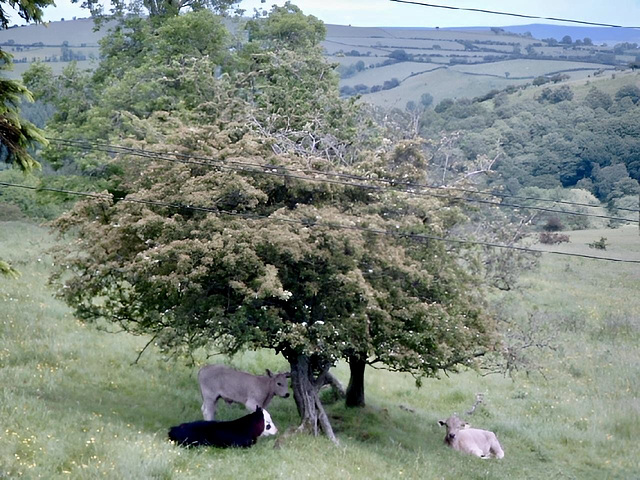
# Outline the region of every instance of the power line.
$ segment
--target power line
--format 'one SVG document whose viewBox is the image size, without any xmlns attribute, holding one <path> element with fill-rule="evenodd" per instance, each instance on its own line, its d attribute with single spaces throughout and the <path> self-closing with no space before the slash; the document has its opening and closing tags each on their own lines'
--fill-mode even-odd
<svg viewBox="0 0 640 480">
<path fill-rule="evenodd" d="M 622 217 L 567 211 L 544 207 L 522 205 L 465 197 L 451 197 L 450 195 L 430 193 L 416 190 L 418 188 L 434 189 L 448 191 L 448 187 L 439 187 L 422 184 L 375 178 L 309 169 L 291 169 L 283 166 L 224 160 L 188 154 L 151 152 L 144 150 L 95 142 L 89 142 L 49 138 L 50 141 L 74 148 L 102 151 L 106 153 L 121 154 L 127 154 L 172 162 L 216 167 L 233 171 L 283 177 L 306 181 L 322 182 L 378 191 L 385 191 L 389 187 L 322 178 L 311 178 L 296 174 L 303 173 L 371 182 L 382 182 L 395 190 L 416 196 L 425 196 L 451 200 L 491 205 L 502 208 L 526 209 L 554 213 L 611 220 L 635 224 L 636 220 Z M 492 195 L 488 193 L 464 189 L 467 193 Z M 584 206 L 594 207 L 593 205 L 580 204 Z M 176 157 L 180 158 L 171 158 L 167 156 Z"/>
<path fill-rule="evenodd" d="M 569 19 L 554 17 L 547 17 L 513 13 L 483 9 L 450 6 L 446 5 L 439 5 L 406 0 L 389 0 L 393 2 L 416 5 L 427 7 L 453 10 L 457 10 L 475 12 L 507 16 L 522 18 L 548 20 L 594 26 L 599 26 L 616 28 L 637 29 L 640 27 L 636 26 L 624 26 L 620 25 Z"/>
<path fill-rule="evenodd" d="M 448 191 L 457 191 L 472 194 L 494 196 L 504 198 L 513 198 L 519 200 L 544 202 L 591 208 L 598 208 L 599 206 L 586 203 L 547 199 L 538 197 L 514 195 L 490 190 L 477 190 L 458 187 L 431 185 L 414 182 L 401 182 L 384 178 L 374 178 L 337 172 L 329 172 L 310 169 L 296 169 L 296 171 L 348 179 L 353 179 L 363 181 L 373 181 L 387 184 L 395 187 L 412 188 L 419 188 Z M 51 142 L 63 144 L 69 147 L 75 147 L 88 149 L 99 147 L 124 150 L 120 153 L 131 152 L 142 153 L 152 159 L 156 155 L 167 155 L 161 153 L 110 144 L 55 138 L 48 138 Z M 262 165 L 243 162 L 223 161 L 207 157 L 190 154 L 171 153 L 171 155 L 184 158 L 192 158 L 214 162 L 230 163 L 261 168 L 276 168 L 291 171 L 285 167 L 270 165 Z M 640 209 L 621 207 L 617 210 L 638 213 Z M 559 209 L 557 213 L 568 213 Z M 519 206 L 519 208 L 530 208 L 527 206 Z M 103 150 L 109 153 L 117 153 L 107 150 Z M 495 202 L 496 206 L 502 204 Z"/>
<path fill-rule="evenodd" d="M 321 223 L 251 214 L 244 214 L 207 207 L 138 199 L 127 196 L 117 201 L 157 206 L 168 208 L 185 209 L 239 217 L 258 220 L 268 220 L 285 223 L 300 225 L 307 227 L 323 227 L 364 232 L 379 235 L 407 238 L 413 240 L 432 240 L 463 245 L 475 245 L 496 248 L 515 250 L 530 253 L 547 253 L 557 255 L 601 260 L 624 263 L 640 264 L 640 260 L 631 260 L 557 251 L 547 251 L 490 242 L 441 237 L 427 234 L 412 234 L 375 229 L 350 225 L 343 225 L 332 223 Z M 113 201 L 113 196 L 95 193 L 45 187 L 40 187 L 4 182 L 0 182 L 0 186 L 20 188 L 38 191 L 44 191 L 74 195 Z"/>
</svg>

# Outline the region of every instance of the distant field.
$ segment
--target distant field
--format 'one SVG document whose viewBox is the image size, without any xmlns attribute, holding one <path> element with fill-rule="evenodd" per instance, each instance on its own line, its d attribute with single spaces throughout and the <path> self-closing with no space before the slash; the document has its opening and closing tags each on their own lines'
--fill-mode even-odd
<svg viewBox="0 0 640 480">
<path fill-rule="evenodd" d="M 29 63 L 17 63 L 13 65 L 13 70 L 6 75 L 10 78 L 21 78 L 23 73 L 32 65 Z M 63 69 L 69 66 L 71 64 L 68 62 L 50 62 L 45 64 L 51 68 L 54 74 L 58 74 L 62 73 Z M 95 67 L 96 63 L 90 59 L 85 61 L 78 61 L 77 64 L 78 68 L 82 70 L 91 70 Z"/>
<path fill-rule="evenodd" d="M 581 230 L 565 232 L 570 238 L 570 242 L 551 246 L 542 244 L 534 245 L 538 249 L 548 251 L 552 250 L 557 251 L 610 258 L 640 261 L 640 230 L 637 224 L 635 225 L 629 225 L 616 229 Z M 590 247 L 589 244 L 600 240 L 605 237 L 607 246 L 605 250 L 600 250 Z M 638 278 L 640 278 L 640 264 L 637 266 Z"/>
<path fill-rule="evenodd" d="M 338 52 L 348 52 L 354 50 L 358 51 L 361 54 L 369 54 L 373 56 L 387 56 L 391 51 L 390 49 L 376 48 L 364 46 L 360 45 L 360 46 L 331 39 L 327 39 L 321 43 L 327 54 L 332 55 Z"/>
<path fill-rule="evenodd" d="M 99 40 L 112 25 L 107 23 L 100 31 L 93 31 L 94 23 L 91 18 L 85 18 L 72 21 L 67 20 L 68 21 L 56 21 L 45 24 L 24 26 L 20 27 L 13 27 L 6 30 L 0 30 L 0 44 L 12 40 L 17 44 L 31 44 L 39 42 L 49 45 L 61 45 L 64 41 L 68 41 L 70 46 L 79 46 L 83 43 L 90 45 L 97 46 Z"/>
<path fill-rule="evenodd" d="M 389 108 L 399 108 L 403 109 L 408 101 L 412 100 L 417 102 L 423 93 L 429 93 L 434 97 L 434 105 L 446 98 L 472 98 L 484 94 L 493 89 L 503 89 L 510 85 L 526 84 L 527 80 L 518 80 L 495 77 L 478 77 L 458 72 L 449 68 L 438 70 L 408 78 L 397 87 L 392 89 L 364 95 L 361 100 L 379 106 Z"/>
<path fill-rule="evenodd" d="M 368 47 L 366 48 L 375 47 L 389 49 L 432 49 L 434 45 L 439 45 L 442 49 L 451 50 L 464 50 L 464 46 L 459 43 L 454 41 L 434 40 L 430 39 L 428 40 L 404 38 L 382 38 L 345 37 L 338 40 L 342 43 L 357 46 Z M 333 40 L 330 36 L 327 38 Z"/>
<path fill-rule="evenodd" d="M 365 70 L 353 76 L 345 79 L 341 81 L 341 85 L 349 85 L 364 84 L 370 87 L 376 84 L 381 84 L 385 81 L 395 77 L 402 80 L 415 73 L 433 70 L 437 68 L 441 68 L 441 66 L 433 63 L 406 62 Z"/>
<path fill-rule="evenodd" d="M 542 60 L 517 59 L 491 63 L 486 63 L 479 65 L 456 65 L 449 68 L 457 71 L 478 74 L 493 74 L 504 75 L 505 72 L 509 72 L 511 77 L 524 77 L 531 78 L 552 73 L 581 69 L 590 69 L 594 71 L 604 68 L 602 64 L 576 62 L 557 60 Z"/>
<path fill-rule="evenodd" d="M 425 92 L 434 96 L 434 104 L 443 99 L 481 96 L 492 90 L 529 82 L 538 76 L 565 72 L 571 82 L 587 80 L 599 69 L 609 70 L 616 67 L 592 61 L 596 54 L 609 53 L 608 62 L 613 59 L 611 46 L 560 45 L 548 46 L 539 39 L 508 33 L 496 34 L 487 28 L 456 30 L 429 28 L 354 27 L 342 25 L 327 25 L 327 39 L 322 43 L 329 61 L 348 67 L 360 61 L 365 62 L 366 70 L 340 81 L 340 87 L 362 84 L 368 86 L 383 85 L 385 81 L 397 78 L 402 82 L 397 88 L 365 95 L 362 99 L 379 106 L 404 108 L 408 101 L 418 99 Z M 6 45 L 2 46 L 18 60 L 26 59 L 26 63 L 16 64 L 14 70 L 3 73 L 10 78 L 19 78 L 32 61 L 61 56 L 61 44 L 66 41 L 74 53 L 97 57 L 99 53 L 98 41 L 109 27 L 105 27 L 99 32 L 93 32 L 93 20 L 88 18 L 74 21 L 58 21 L 43 25 L 12 28 L 0 31 L 0 43 L 31 44 L 41 42 L 48 46 L 29 48 L 20 52 L 16 46 Z M 374 66 L 385 62 L 394 50 L 404 50 L 411 60 L 425 60 L 425 63 L 410 61 L 382 67 Z M 534 53 L 559 58 L 555 61 L 533 58 L 515 58 L 527 53 L 527 46 L 532 46 Z M 623 63 L 635 60 L 634 51 L 630 50 L 628 55 L 616 55 L 616 59 Z M 67 64 L 48 62 L 54 73 L 60 73 Z M 95 68 L 91 61 L 83 61 L 78 64 L 83 69 Z M 236 21 L 225 21 L 231 29 L 242 28 Z M 445 65 L 448 69 L 422 73 Z M 577 61 L 563 60 L 562 56 L 575 57 Z M 352 51 L 358 52 L 360 56 L 349 56 Z"/>
</svg>

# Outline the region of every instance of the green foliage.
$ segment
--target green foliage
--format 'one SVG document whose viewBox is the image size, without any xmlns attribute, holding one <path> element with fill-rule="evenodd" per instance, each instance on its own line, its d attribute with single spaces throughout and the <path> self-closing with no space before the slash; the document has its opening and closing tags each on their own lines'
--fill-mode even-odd
<svg viewBox="0 0 640 480">
<path fill-rule="evenodd" d="M 421 120 L 421 136 L 437 140 L 445 132 L 465 131 L 459 145 L 467 162 L 473 161 L 480 154 L 484 153 L 490 157 L 501 154 L 493 169 L 498 173 L 487 180 L 496 185 L 506 185 L 509 193 L 517 194 L 521 188 L 533 186 L 548 189 L 560 186 L 587 188 L 601 201 L 608 202 L 623 195 L 633 194 L 640 175 L 640 163 L 638 159 L 640 110 L 624 92 L 633 93 L 633 88 L 626 88 L 615 102 L 604 88 L 608 82 L 602 82 L 598 88 L 592 88 L 579 97 L 566 87 L 544 89 L 538 102 L 527 96 L 501 94 L 500 102 L 469 102 L 463 99 L 456 101 L 446 100 L 424 113 Z M 630 179 L 617 185 L 613 185 L 625 178 Z"/>
<path fill-rule="evenodd" d="M 627 85 L 622 87 L 616 92 L 615 96 L 616 100 L 620 101 L 625 98 L 630 99 L 634 104 L 638 104 L 640 101 L 640 88 L 635 85 Z"/>
<path fill-rule="evenodd" d="M 546 102 L 554 104 L 564 101 L 568 101 L 573 99 L 573 93 L 570 88 L 571 87 L 565 85 L 556 89 L 547 88 L 543 89 L 538 98 L 539 103 L 544 103 Z"/>
<path fill-rule="evenodd" d="M 588 94 L 585 97 L 584 101 L 589 107 L 593 109 L 602 108 L 607 110 L 613 105 L 613 101 L 610 95 L 600 90 L 595 87 L 592 87 Z"/>
<path fill-rule="evenodd" d="M 421 244 L 397 238 L 327 227 L 322 224 L 354 225 L 397 232 L 443 234 L 456 223 L 455 210 L 444 210 L 431 200 L 404 199 L 391 192 L 370 197 L 359 189 L 266 176 L 157 164 L 145 169 L 124 158 L 121 188 L 135 193 L 135 198 L 183 204 L 206 205 L 242 216 L 175 211 L 120 202 L 86 201 L 55 223 L 64 231 L 78 231 L 81 241 L 57 258 L 66 287 L 59 292 L 83 320 L 116 319 L 121 327 L 136 333 L 152 333 L 166 350 L 189 351 L 206 345 L 231 354 L 246 348 L 270 348 L 290 354 L 305 355 L 331 363 L 354 352 L 365 354 L 393 369 L 412 371 L 419 375 L 434 375 L 439 369 L 452 369 L 491 345 L 491 329 L 482 313 L 480 299 L 468 293 L 479 288 L 474 279 L 458 266 L 440 243 Z M 306 160 L 287 157 L 267 157 L 268 165 L 305 169 Z M 247 136 L 233 148 L 252 156 L 261 152 L 250 147 L 255 141 Z M 208 136 L 205 130 L 192 140 L 182 131 L 183 143 L 206 145 Z M 405 178 L 410 169 L 401 161 L 397 174 Z M 78 247 L 89 254 L 80 258 L 75 252 Z M 92 300 L 98 297 L 109 299 L 99 305 Z M 85 222 L 98 214 L 99 222 Z"/>
<path fill-rule="evenodd" d="M 589 248 L 592 248 L 600 250 L 606 250 L 607 244 L 607 239 L 606 237 L 602 237 L 598 240 L 592 242 L 588 244 Z"/>
<path fill-rule="evenodd" d="M 50 5 L 55 5 L 54 0 L 2 0 L 1 5 L 8 3 L 11 8 L 15 9 L 20 17 L 26 21 L 37 23 L 42 22 L 42 9 Z M 0 8 L 0 29 L 5 29 L 9 27 L 9 18 L 5 12 L 4 8 Z"/>
<path fill-rule="evenodd" d="M 35 220 L 51 220 L 56 218 L 71 207 L 77 200 L 77 196 L 64 194 L 10 187 L 0 187 L 0 204 L 2 209 L 11 210 L 13 206 L 18 210 L 14 215 L 25 217 Z M 62 175 L 45 175 L 41 173 L 26 175 L 15 168 L 0 171 L 0 181 L 10 183 L 26 185 L 37 189 L 41 187 L 81 191 L 86 192 L 100 190 L 106 187 L 106 182 L 84 176 Z M 2 220 L 11 219 L 10 217 Z"/>
<path fill-rule="evenodd" d="M 0 160 L 15 164 L 24 171 L 28 172 L 41 166 L 31 155 L 28 149 L 35 148 L 37 144 L 47 145 L 47 141 L 40 130 L 30 122 L 21 118 L 19 105 L 23 101 L 33 101 L 31 94 L 27 88 L 18 81 L 5 79 L 3 72 L 11 68 L 11 55 L 0 49 Z M 8 2 L 1 0 L 0 5 L 0 29 L 8 28 L 9 19 L 3 7 L 7 2 L 12 9 L 16 9 L 19 16 L 28 22 L 33 22 L 37 23 L 42 21 L 42 10 L 45 6 L 54 4 L 52 0 L 12 0 Z M 9 275 L 14 276 L 18 273 L 5 262 L 0 259 L 0 275 Z"/>
<path fill-rule="evenodd" d="M 326 28 L 322 21 L 311 15 L 304 15 L 300 9 L 288 1 L 281 7 L 274 5 L 269 13 L 263 12 L 266 18 L 260 18 L 259 16 L 247 22 L 246 26 L 250 41 L 262 43 L 267 49 L 276 49 L 282 47 L 293 50 L 305 49 L 317 46 L 325 38 Z"/>
<path fill-rule="evenodd" d="M 115 18 L 122 20 L 132 15 L 140 15 L 146 12 L 152 19 L 162 19 L 168 17 L 177 16 L 182 10 L 201 11 L 199 10 L 209 9 L 219 14 L 223 14 L 240 1 L 236 0 L 135 0 L 130 2 L 123 0 L 114 0 L 109 2 L 110 8 L 109 13 L 105 14 L 104 9 L 104 4 L 99 0 L 85 0 L 81 6 L 90 10 L 91 16 L 102 21 Z"/>
</svg>

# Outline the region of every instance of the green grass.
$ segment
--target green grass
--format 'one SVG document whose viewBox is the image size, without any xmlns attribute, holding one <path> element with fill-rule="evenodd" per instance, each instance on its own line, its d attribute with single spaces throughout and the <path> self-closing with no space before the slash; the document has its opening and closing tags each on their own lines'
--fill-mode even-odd
<svg viewBox="0 0 640 480">
<path fill-rule="evenodd" d="M 262 440 L 250 450 L 180 449 L 165 440 L 168 426 L 200 418 L 200 401 L 195 376 L 198 367 L 165 358 L 151 349 L 136 365 L 132 364 L 146 340 L 121 333 L 106 333 L 77 322 L 64 304 L 54 298 L 46 283 L 52 260 L 43 252 L 55 244 L 44 228 L 21 222 L 0 222 L 0 255 L 23 273 L 19 279 L 0 278 L 0 478 L 141 479 L 287 479 L 310 478 L 343 479 L 638 479 L 640 451 L 637 441 L 640 431 L 640 370 L 637 347 L 640 336 L 640 271 L 639 266 L 543 255 L 540 270 L 524 275 L 521 290 L 496 299 L 518 320 L 536 311 L 540 329 L 551 333 L 552 348 L 532 352 L 531 359 L 538 368 L 510 379 L 499 375 L 483 376 L 470 372 L 426 381 L 420 390 L 408 375 L 368 370 L 366 380 L 367 408 L 348 410 L 339 402 L 327 404 L 340 444 L 338 448 L 322 437 L 290 436 L 275 450 L 273 438 Z M 507 455 L 503 461 L 484 461 L 448 450 L 436 420 L 469 409 L 477 392 L 485 393 L 485 401 L 469 420 L 476 425 L 496 431 Z M 232 360 L 233 365 L 254 372 L 285 367 L 284 360 L 264 351 L 248 353 Z M 609 239 L 612 249 L 640 256 L 640 240 L 635 229 L 591 232 Z M 269 409 L 281 432 L 297 424 L 297 416 L 293 400 L 276 398 Z M 225 419 L 243 415 L 243 408 L 220 405 Z M 347 367 L 339 365 L 336 372 L 341 381 L 347 381 Z"/>
</svg>

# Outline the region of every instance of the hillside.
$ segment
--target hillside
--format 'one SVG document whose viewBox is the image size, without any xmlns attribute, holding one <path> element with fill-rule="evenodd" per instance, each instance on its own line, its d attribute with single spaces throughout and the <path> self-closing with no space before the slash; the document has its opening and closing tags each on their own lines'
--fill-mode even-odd
<svg viewBox="0 0 640 480">
<path fill-rule="evenodd" d="M 358 27 L 329 24 L 323 44 L 329 61 L 337 64 L 341 79 L 340 85 L 345 96 L 361 94 L 363 101 L 385 107 L 404 107 L 409 100 L 417 101 L 425 93 L 431 94 L 436 105 L 442 99 L 480 96 L 492 90 L 525 84 L 540 76 L 567 75 L 570 80 L 587 78 L 628 65 L 640 54 L 640 49 L 630 41 L 638 40 L 637 32 L 618 29 L 532 25 L 524 27 L 457 29 Z M 92 19 L 87 18 L 11 28 L 0 32 L 0 45 L 14 56 L 14 70 L 7 75 L 18 79 L 32 62 L 37 60 L 46 62 L 56 73 L 60 73 L 70 60 L 77 60 L 81 69 L 92 69 L 99 54 L 98 42 L 108 29 L 108 25 L 94 32 Z M 573 37 L 572 43 L 560 43 L 565 34 Z M 609 46 L 602 45 L 602 38 L 607 38 Z"/>
<path fill-rule="evenodd" d="M 561 43 L 552 37 L 543 40 L 533 37 L 529 32 L 520 34 L 511 32 L 506 29 L 486 28 L 453 30 L 449 29 L 369 28 L 328 25 L 327 39 L 323 43 L 330 60 L 338 63 L 343 95 L 362 94 L 362 100 L 379 106 L 404 108 L 408 101 L 418 101 L 423 94 L 428 93 L 433 97 L 434 104 L 445 98 L 456 98 L 480 96 L 492 90 L 530 83 L 538 77 L 564 76 L 560 80 L 585 79 L 624 67 L 636 59 L 640 52 L 636 44 L 604 45 L 596 44 L 587 37 Z M 585 33 L 592 33 L 592 29 L 585 29 Z"/>
<path fill-rule="evenodd" d="M 502 326 L 507 344 L 528 363 L 511 378 L 468 371 L 425 381 L 419 390 L 410 375 L 367 369 L 367 408 L 349 408 L 324 396 L 341 444 L 338 448 L 322 437 L 290 436 L 275 450 L 273 437 L 260 440 L 253 449 L 181 449 L 165 439 L 168 427 L 200 418 L 200 401 L 196 378 L 197 366 L 190 367 L 182 360 L 168 359 L 151 346 L 139 362 L 132 363 L 148 339 L 122 333 L 110 334 L 79 322 L 45 283 L 52 268 L 46 250 L 56 247 L 53 237 L 43 228 L 23 222 L 0 222 L 0 248 L 23 273 L 19 279 L 0 278 L 0 379 L 4 386 L 1 393 L 0 465 L 6 478 L 91 478 L 236 479 L 347 478 L 357 480 L 400 478 L 413 479 L 436 478 L 450 480 L 465 478 L 518 479 L 576 478 L 585 479 L 634 479 L 638 470 L 637 446 L 640 424 L 637 408 L 638 374 L 637 350 L 640 328 L 638 316 L 640 279 L 635 265 L 543 255 L 540 270 L 524 275 L 522 289 L 491 300 L 503 310 Z M 468 410 L 479 391 L 485 399 L 468 421 L 496 432 L 507 454 L 503 460 L 481 460 L 446 449 L 437 419 Z M 629 258 L 638 258 L 637 227 L 614 230 L 569 233 L 578 252 L 582 243 L 605 236 Z M 284 368 L 284 360 L 267 351 L 242 353 L 230 361 L 236 367 L 255 373 Z M 294 400 L 275 398 L 269 409 L 281 433 L 298 423 Z M 243 407 L 220 405 L 222 419 L 244 415 Z M 340 363 L 334 373 L 345 383 L 349 367 Z M 522 348 L 527 341 L 537 341 L 541 347 Z M 207 360 L 202 356 L 195 358 L 197 365 Z M 229 362 L 217 356 L 212 362 Z"/>
</svg>

